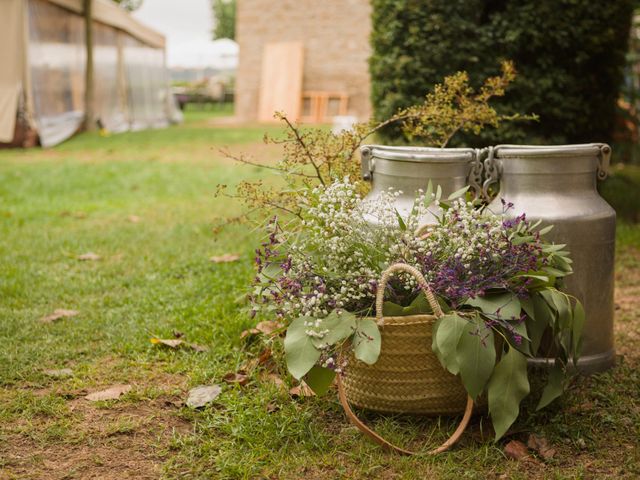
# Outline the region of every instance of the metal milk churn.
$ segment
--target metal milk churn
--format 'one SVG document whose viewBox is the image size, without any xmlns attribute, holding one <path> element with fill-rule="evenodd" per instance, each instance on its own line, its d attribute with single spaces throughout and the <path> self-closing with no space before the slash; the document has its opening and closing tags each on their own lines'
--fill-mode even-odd
<svg viewBox="0 0 640 480">
<path fill-rule="evenodd" d="M 573 260 L 573 274 L 565 278 L 566 291 L 579 299 L 585 308 L 586 318 L 583 333 L 583 347 L 578 369 L 584 373 L 600 372 L 614 365 L 615 359 L 613 336 L 614 292 L 614 262 L 616 213 L 597 192 L 596 181 L 605 179 L 608 171 L 611 148 L 605 144 L 580 144 L 582 145 L 537 146 L 503 145 L 489 148 L 489 156 L 485 161 L 485 174 L 490 177 L 485 181 L 483 191 L 486 196 L 488 186 L 495 181 L 500 180 L 500 191 L 488 208 L 495 213 L 503 212 L 500 198 L 515 205 L 508 213 L 515 216 L 524 212 L 531 221 L 541 219 L 543 224 L 553 224 L 554 228 L 545 237 L 557 244 L 566 244 Z M 540 358 L 532 360 L 534 364 L 546 364 L 549 360 Z"/>
<path fill-rule="evenodd" d="M 477 150 L 469 148 L 393 147 L 389 146 L 370 145 L 361 147 L 362 177 L 372 182 L 372 189 L 364 200 L 377 198 L 382 192 L 391 189 L 402 192 L 395 202 L 395 207 L 401 216 L 405 217 L 410 213 L 419 188 L 424 192 L 431 180 L 434 190 L 439 185 L 442 189 L 442 198 L 446 199 L 449 195 L 469 185 L 478 196 L 481 192 L 482 167 Z M 439 207 L 433 206 L 429 209 L 433 214 L 421 219 L 423 224 L 436 224 L 435 214 L 439 214 Z"/>
</svg>

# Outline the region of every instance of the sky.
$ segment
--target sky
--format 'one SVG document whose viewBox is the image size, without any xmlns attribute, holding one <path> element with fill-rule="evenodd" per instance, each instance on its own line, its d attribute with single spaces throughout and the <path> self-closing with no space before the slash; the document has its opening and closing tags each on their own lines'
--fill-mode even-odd
<svg viewBox="0 0 640 480">
<path fill-rule="evenodd" d="M 141 7 L 133 13 L 134 17 L 144 24 L 165 35 L 167 40 L 167 60 L 169 67 L 181 67 L 198 68 L 205 67 L 232 68 L 235 64 L 233 52 L 237 50 L 231 42 L 224 40 L 213 42 L 210 37 L 213 26 L 213 19 L 210 0 L 144 0 Z"/>
</svg>

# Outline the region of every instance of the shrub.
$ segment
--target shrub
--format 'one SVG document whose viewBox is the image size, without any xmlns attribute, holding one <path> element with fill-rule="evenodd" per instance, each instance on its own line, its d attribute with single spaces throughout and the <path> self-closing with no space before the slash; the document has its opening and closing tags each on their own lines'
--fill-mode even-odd
<svg viewBox="0 0 640 480">
<path fill-rule="evenodd" d="M 373 54 L 370 61 L 374 110 L 377 118 L 387 118 L 397 110 L 419 102 L 438 80 L 459 70 L 467 71 L 473 84 L 496 70 L 499 62 L 506 59 L 514 61 L 519 74 L 508 94 L 500 103 L 501 114 L 523 112 L 539 114 L 540 121 L 509 124 L 499 131 L 485 132 L 478 139 L 468 135 L 457 142 L 480 146 L 492 143 L 574 143 L 610 140 L 618 94 L 622 77 L 632 12 L 633 1 L 595 2 L 587 0 L 373 0 Z M 402 132 L 398 128 L 385 130 L 386 140 L 402 140 Z"/>
</svg>

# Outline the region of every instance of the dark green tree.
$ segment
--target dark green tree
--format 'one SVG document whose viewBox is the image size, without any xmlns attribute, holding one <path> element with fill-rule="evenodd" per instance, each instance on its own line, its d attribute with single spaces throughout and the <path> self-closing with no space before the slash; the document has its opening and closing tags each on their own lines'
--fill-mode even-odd
<svg viewBox="0 0 640 480">
<path fill-rule="evenodd" d="M 212 0 L 212 5 L 214 20 L 213 39 L 219 39 L 226 38 L 234 40 L 235 36 L 236 10 L 236 0 Z"/>
<path fill-rule="evenodd" d="M 461 141 L 478 145 L 493 143 L 565 143 L 609 140 L 613 127 L 617 100 L 622 79 L 634 0 L 618 0 L 611 2 L 599 0 L 373 0 L 373 32 L 371 37 L 373 49 L 370 65 L 372 80 L 372 99 L 376 116 L 384 119 L 399 109 L 418 102 L 441 78 L 460 70 L 468 71 L 472 84 L 498 71 L 501 60 L 513 60 L 519 75 L 505 97 L 499 100 L 500 113 L 534 113 L 540 116 L 539 122 L 518 122 L 506 125 L 497 132 L 486 131 L 481 137 L 466 137 Z M 401 131 L 386 130 L 388 140 L 402 140 Z"/>
</svg>

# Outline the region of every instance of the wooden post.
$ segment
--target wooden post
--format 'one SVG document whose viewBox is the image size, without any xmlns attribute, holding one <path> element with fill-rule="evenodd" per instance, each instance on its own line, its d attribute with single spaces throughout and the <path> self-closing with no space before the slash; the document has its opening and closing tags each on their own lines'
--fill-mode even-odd
<svg viewBox="0 0 640 480">
<path fill-rule="evenodd" d="M 83 7 L 85 22 L 86 67 L 85 70 L 85 112 L 84 129 L 87 131 L 92 131 L 96 129 L 95 119 L 94 90 L 94 74 L 93 51 L 93 27 L 92 20 L 93 0 L 83 0 Z"/>
</svg>

